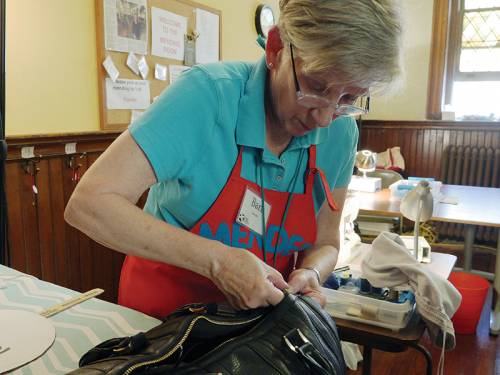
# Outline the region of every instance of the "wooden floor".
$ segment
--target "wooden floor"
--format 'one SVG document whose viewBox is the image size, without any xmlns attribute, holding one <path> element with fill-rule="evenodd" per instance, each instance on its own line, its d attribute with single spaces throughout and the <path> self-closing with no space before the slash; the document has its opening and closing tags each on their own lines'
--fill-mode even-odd
<svg viewBox="0 0 500 375">
<path fill-rule="evenodd" d="M 476 335 L 456 335 L 456 349 L 445 353 L 445 375 L 500 375 L 500 338 L 489 336 L 489 308 L 492 304 L 492 290 L 491 287 L 481 316 Z M 418 375 L 425 374 L 425 360 L 420 352 L 410 349 L 402 353 L 390 353 L 374 350 L 372 356 L 372 375 Z M 439 349 L 433 347 L 428 337 L 424 336 L 421 343 L 428 348 L 433 358 L 433 374 L 437 374 L 437 366 L 440 354 Z M 484 258 L 478 253 L 473 259 L 484 264 L 477 264 L 478 268 L 484 268 L 480 266 L 489 265 L 485 268 L 494 268 L 495 259 Z M 362 375 L 362 363 L 360 363 L 357 371 L 349 371 L 348 375 Z"/>
</svg>

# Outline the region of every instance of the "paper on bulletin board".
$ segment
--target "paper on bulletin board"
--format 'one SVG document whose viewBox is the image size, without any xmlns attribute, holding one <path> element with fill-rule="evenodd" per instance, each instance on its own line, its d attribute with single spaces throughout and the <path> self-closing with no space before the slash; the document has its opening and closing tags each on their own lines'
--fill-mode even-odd
<svg viewBox="0 0 500 375">
<path fill-rule="evenodd" d="M 153 7 L 151 8 L 152 28 L 152 50 L 151 54 L 155 56 L 183 61 L 184 59 L 184 36 L 187 32 L 187 18 L 165 10 Z"/>
<path fill-rule="evenodd" d="M 104 0 L 104 17 L 105 49 L 114 51 L 138 53 L 143 55 L 147 54 L 148 34 L 147 0 Z"/>
<path fill-rule="evenodd" d="M 191 67 L 180 65 L 170 65 L 169 68 L 169 76 L 170 84 L 174 83 L 184 71 L 188 70 Z"/>
<path fill-rule="evenodd" d="M 196 63 L 207 63 L 219 61 L 219 15 L 197 8 L 196 11 L 196 28 L 199 35 L 196 41 Z"/>
<path fill-rule="evenodd" d="M 167 66 L 157 63 L 155 65 L 155 78 L 162 81 L 166 81 L 167 79 Z"/>
<path fill-rule="evenodd" d="M 146 79 L 149 72 L 149 67 L 146 60 L 145 56 L 142 56 L 138 61 L 138 69 L 141 75 L 141 76 L 144 80 Z"/>
<path fill-rule="evenodd" d="M 114 83 L 110 78 L 106 78 L 106 89 L 107 109 L 134 109 L 139 110 L 146 109 L 150 103 L 150 92 L 149 81 L 143 80 L 137 80 L 119 79 Z"/>
<path fill-rule="evenodd" d="M 114 63 L 111 57 L 111 56 L 108 55 L 105 60 L 104 59 L 103 65 L 108 75 L 113 81 L 114 83 L 119 76 L 119 72 Z"/>
<path fill-rule="evenodd" d="M 137 57 L 134 53 L 129 53 L 127 57 L 126 64 L 131 70 L 133 72 L 137 75 L 139 75 L 138 61 L 139 61 Z"/>
</svg>

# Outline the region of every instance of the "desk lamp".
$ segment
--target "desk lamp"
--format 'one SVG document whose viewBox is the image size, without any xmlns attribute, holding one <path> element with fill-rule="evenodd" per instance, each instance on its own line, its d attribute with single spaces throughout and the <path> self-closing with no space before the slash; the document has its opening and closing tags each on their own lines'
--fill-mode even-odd
<svg viewBox="0 0 500 375">
<path fill-rule="evenodd" d="M 368 150 L 361 150 L 356 153 L 356 157 L 355 164 L 359 171 L 363 172 L 363 178 L 367 178 L 366 173 L 374 171 L 376 168 L 376 154 Z"/>
<path fill-rule="evenodd" d="M 430 262 L 430 247 L 423 237 L 419 237 L 419 228 L 420 222 L 424 222 L 428 220 L 432 217 L 433 209 L 433 198 L 430 186 L 427 181 L 421 180 L 415 188 L 408 192 L 402 199 L 400 206 L 400 210 L 403 216 L 408 219 L 414 221 L 414 225 L 413 248 L 416 259 L 420 262 Z M 428 250 L 428 254 L 424 254 L 426 250 Z M 419 241 L 421 242 L 420 247 L 419 246 Z M 423 241 L 426 245 L 424 246 Z"/>
<path fill-rule="evenodd" d="M 355 164 L 356 168 L 363 173 L 363 177 L 357 176 L 352 176 L 351 182 L 349 186 L 349 190 L 354 190 L 368 192 L 374 192 L 381 189 L 381 178 L 377 177 L 367 177 L 365 173 L 375 171 L 376 167 L 377 154 L 371 151 L 367 150 L 361 150 L 356 153 Z"/>
</svg>

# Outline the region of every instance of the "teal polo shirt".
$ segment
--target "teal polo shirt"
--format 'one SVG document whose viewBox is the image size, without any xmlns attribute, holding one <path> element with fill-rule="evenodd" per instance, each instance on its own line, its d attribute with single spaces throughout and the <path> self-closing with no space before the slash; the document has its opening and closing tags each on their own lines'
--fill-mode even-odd
<svg viewBox="0 0 500 375">
<path fill-rule="evenodd" d="M 256 63 L 224 62 L 196 66 L 183 73 L 177 81 L 170 85 L 140 118 L 130 125 L 131 135 L 147 157 L 156 175 L 158 183 L 151 187 L 144 210 L 159 218 L 179 227 L 190 229 L 212 205 L 225 185 L 237 158 L 239 146 L 244 146 L 242 177 L 260 184 L 260 170 L 265 188 L 281 191 L 304 193 L 304 175 L 307 166 L 308 156 L 307 148 L 313 144 L 317 145 L 317 166 L 324 171 L 332 189 L 346 187 L 352 174 L 358 134 L 356 123 L 352 118 L 337 118 L 329 127 L 317 129 L 301 137 L 294 138 L 283 153 L 278 157 L 270 152 L 265 145 L 265 124 L 264 93 L 267 70 L 264 57 Z M 317 179 L 314 191 L 315 207 L 317 211 L 325 198 L 321 185 Z M 299 177 L 292 183 L 297 171 Z"/>
</svg>

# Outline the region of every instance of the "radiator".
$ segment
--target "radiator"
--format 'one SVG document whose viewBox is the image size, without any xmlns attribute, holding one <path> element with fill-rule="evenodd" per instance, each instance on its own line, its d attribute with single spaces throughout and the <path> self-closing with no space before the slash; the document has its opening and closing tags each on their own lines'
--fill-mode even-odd
<svg viewBox="0 0 500 375">
<path fill-rule="evenodd" d="M 447 146 L 442 157 L 441 172 L 441 181 L 446 184 L 491 187 L 500 187 L 500 149 L 495 149 L 487 147 L 455 146 Z M 464 235 L 464 225 L 451 223 L 439 223 L 438 228 L 440 236 L 456 239 L 463 239 Z M 475 240 L 480 241 L 493 242 L 498 239 L 498 229 L 487 227 L 477 227 Z"/>
</svg>

